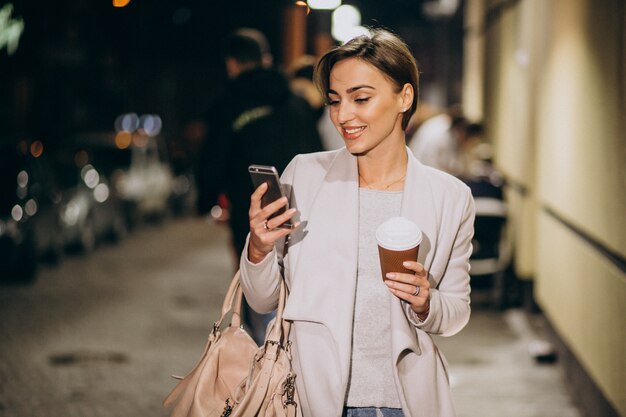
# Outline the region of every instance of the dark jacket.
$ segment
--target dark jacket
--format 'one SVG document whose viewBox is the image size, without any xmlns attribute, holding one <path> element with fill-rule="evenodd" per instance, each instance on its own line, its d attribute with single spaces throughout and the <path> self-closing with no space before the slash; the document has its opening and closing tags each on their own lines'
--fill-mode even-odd
<svg viewBox="0 0 626 417">
<path fill-rule="evenodd" d="M 308 103 L 291 92 L 287 78 L 276 70 L 258 68 L 243 73 L 229 84 L 224 93 L 213 105 L 207 117 L 208 130 L 198 161 L 196 173 L 198 185 L 198 211 L 206 214 L 216 202 L 218 195 L 224 192 L 230 201 L 230 222 L 236 251 L 241 252 L 248 230 L 248 213 L 250 198 L 253 188 L 247 168 L 251 164 L 274 165 L 280 174 L 296 154 L 320 151 L 322 146 Z"/>
</svg>

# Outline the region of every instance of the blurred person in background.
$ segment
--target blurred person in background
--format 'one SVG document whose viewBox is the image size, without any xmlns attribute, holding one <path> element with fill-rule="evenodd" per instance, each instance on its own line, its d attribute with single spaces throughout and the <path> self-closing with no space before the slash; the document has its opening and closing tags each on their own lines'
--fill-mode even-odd
<svg viewBox="0 0 626 417">
<path fill-rule="evenodd" d="M 408 145 L 411 150 L 418 160 L 426 165 L 436 168 L 456 176 L 461 176 L 463 169 L 463 163 L 461 159 L 461 149 L 465 140 L 466 136 L 467 121 L 458 110 L 454 108 L 446 112 L 434 115 L 423 122 L 416 130 L 412 137 L 408 139 Z"/>
<path fill-rule="evenodd" d="M 418 73 L 415 61 L 405 43 L 387 30 L 376 29 L 324 54 L 316 68 L 315 81 L 329 106 L 332 122 L 344 138 L 345 146 L 338 150 L 296 156 L 283 173 L 282 182 L 288 186 L 290 211 L 270 219 L 271 215 L 287 203 L 287 197 L 261 208 L 260 200 L 268 187 L 263 183 L 250 198 L 249 239 L 241 258 L 241 285 L 251 305 L 263 313 L 276 307 L 280 282 L 284 279 L 290 291 L 283 317 L 292 322 L 291 335 L 293 360 L 302 415 L 312 417 L 416 417 L 451 417 L 455 415 L 446 362 L 431 335 L 453 336 L 467 324 L 470 314 L 469 256 L 472 250 L 474 207 L 469 188 L 456 178 L 420 163 L 407 148 L 404 132 L 417 105 Z M 382 277 L 375 231 L 387 219 L 400 215 L 415 223 L 425 235 L 417 261 L 404 261 L 408 273 L 390 273 Z M 295 229 L 285 229 L 278 227 L 288 219 L 295 220 Z"/>
<path fill-rule="evenodd" d="M 413 136 L 418 128 L 427 120 L 436 115 L 442 113 L 442 111 L 439 107 L 427 102 L 422 101 L 418 103 L 416 111 L 410 120 L 405 131 L 406 138 L 410 140 Z"/>
<path fill-rule="evenodd" d="M 333 150 L 338 149 L 344 146 L 343 140 L 330 119 L 327 107 L 324 98 L 315 85 L 313 81 L 313 76 L 315 65 L 317 61 L 314 56 L 305 55 L 294 62 L 290 67 L 289 72 L 292 90 L 297 94 L 306 99 L 311 107 L 322 143 L 324 150 Z"/>
<path fill-rule="evenodd" d="M 465 126 L 464 134 L 460 135 L 461 140 L 459 143 L 459 163 L 457 176 L 461 178 L 471 178 L 479 174 L 480 170 L 485 168 L 485 164 L 491 163 L 491 149 L 489 145 L 484 142 L 484 129 L 482 123 L 478 122 L 467 123 Z"/>
<path fill-rule="evenodd" d="M 230 227 L 233 249 L 237 260 L 244 246 L 249 227 L 248 219 L 249 197 L 253 189 L 247 166 L 253 164 L 274 165 L 280 174 L 296 154 L 321 150 L 321 144 L 310 109 L 306 101 L 292 93 L 287 78 L 273 66 L 268 42 L 262 33 L 254 29 L 242 28 L 235 31 L 226 38 L 223 45 L 224 62 L 229 80 L 224 92 L 211 106 L 207 115 L 206 130 L 196 164 L 196 176 L 198 189 L 197 208 L 200 215 L 209 214 L 221 194 L 227 198 L 227 220 Z M 247 308 L 245 320 L 258 344 L 262 343 L 268 318 L 259 316 Z M 226 203 L 222 198 L 221 205 L 225 207 Z"/>
</svg>

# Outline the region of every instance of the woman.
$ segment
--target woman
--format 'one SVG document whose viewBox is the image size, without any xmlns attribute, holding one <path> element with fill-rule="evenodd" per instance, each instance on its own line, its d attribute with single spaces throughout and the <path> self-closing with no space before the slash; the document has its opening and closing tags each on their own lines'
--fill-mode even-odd
<svg viewBox="0 0 626 417">
<path fill-rule="evenodd" d="M 259 312 L 269 312 L 276 306 L 281 275 L 291 290 L 284 317 L 292 321 L 293 358 L 302 415 L 317 417 L 362 416 L 454 416 L 445 361 L 429 334 L 449 336 L 461 330 L 469 320 L 469 267 L 474 211 L 470 190 L 452 176 L 422 165 L 407 150 L 403 131 L 416 107 L 417 73 L 415 62 L 405 44 L 386 30 L 373 30 L 370 36 L 360 36 L 322 56 L 316 68 L 316 83 L 327 99 L 332 121 L 345 140 L 345 149 L 297 156 L 284 171 L 281 181 L 289 191 L 290 211 L 269 220 L 270 215 L 287 203 L 286 197 L 261 209 L 260 200 L 267 186 L 262 185 L 251 195 L 250 234 L 241 261 L 242 285 L 250 305 Z M 395 273 L 381 280 L 374 230 L 387 218 L 402 215 L 421 227 L 423 235 L 418 261 L 404 263 L 414 274 Z M 278 226 L 290 218 L 297 220 L 295 229 L 283 229 Z"/>
</svg>

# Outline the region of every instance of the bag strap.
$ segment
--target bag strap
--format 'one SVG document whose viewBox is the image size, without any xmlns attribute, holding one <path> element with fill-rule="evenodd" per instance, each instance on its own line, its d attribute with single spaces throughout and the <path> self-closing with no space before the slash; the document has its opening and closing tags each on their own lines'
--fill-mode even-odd
<svg viewBox="0 0 626 417">
<path fill-rule="evenodd" d="M 238 270 L 232 280 L 225 297 L 222 307 L 220 319 L 214 323 L 214 331 L 220 328 L 223 321 L 227 314 L 232 310 L 231 327 L 239 327 L 241 324 L 241 307 L 243 295 L 240 283 L 240 271 Z"/>
<path fill-rule="evenodd" d="M 281 344 L 286 343 L 290 328 L 290 323 L 283 319 L 283 314 L 287 298 L 287 290 L 286 285 L 283 278 L 281 278 L 280 287 L 279 299 L 276 314 L 275 323 L 271 330 L 270 334 L 268 335 L 267 340 L 270 341 L 277 342 Z"/>
<path fill-rule="evenodd" d="M 240 284 L 240 273 L 238 270 L 230 284 L 223 303 L 220 319 L 213 324 L 213 329 L 209 337 L 202 355 L 197 363 L 191 371 L 184 377 L 173 376 L 176 379 L 181 380 L 170 393 L 163 402 L 163 405 L 167 407 L 177 400 L 180 395 L 186 388 L 199 369 L 210 349 L 218 337 L 218 331 L 226 315 L 232 310 L 233 313 L 230 326 L 239 328 L 241 320 L 241 306 L 243 294 Z"/>
</svg>

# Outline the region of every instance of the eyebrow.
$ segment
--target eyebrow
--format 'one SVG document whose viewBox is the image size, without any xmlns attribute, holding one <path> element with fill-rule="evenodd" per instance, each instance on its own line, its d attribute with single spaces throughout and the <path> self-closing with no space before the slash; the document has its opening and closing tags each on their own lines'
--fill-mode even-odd
<svg viewBox="0 0 626 417">
<path fill-rule="evenodd" d="M 349 88 L 346 92 L 349 94 L 361 89 L 366 88 L 370 89 L 375 90 L 375 88 L 371 86 L 363 84 L 364 85 L 359 85 Z M 333 94 L 338 95 L 338 94 L 335 90 L 331 89 L 329 89 L 328 92 L 328 94 Z"/>
</svg>

